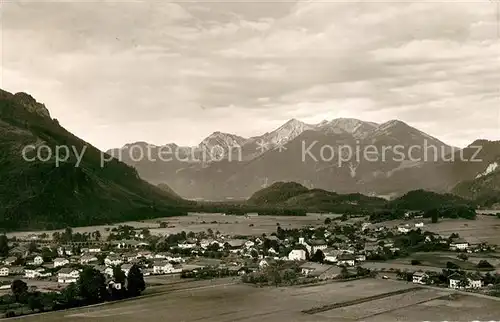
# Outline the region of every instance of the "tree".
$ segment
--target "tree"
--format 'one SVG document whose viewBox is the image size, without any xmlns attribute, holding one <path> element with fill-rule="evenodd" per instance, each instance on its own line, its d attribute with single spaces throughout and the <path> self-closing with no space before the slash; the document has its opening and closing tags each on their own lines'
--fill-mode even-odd
<svg viewBox="0 0 500 322">
<path fill-rule="evenodd" d="M 42 311 L 44 307 L 41 297 L 40 293 L 38 292 L 34 293 L 32 293 L 28 298 L 28 307 L 33 311 L 37 310 Z"/>
<path fill-rule="evenodd" d="M 144 279 L 143 274 L 141 271 L 138 266 L 134 265 L 130 268 L 127 278 L 127 291 L 130 296 L 136 296 L 140 295 L 142 291 L 144 291 L 146 287 Z"/>
<path fill-rule="evenodd" d="M 421 261 L 420 260 L 412 259 L 411 261 L 411 265 L 421 265 Z"/>
<path fill-rule="evenodd" d="M 105 278 L 103 274 L 97 270 L 91 267 L 87 266 L 83 270 L 77 282 L 79 294 L 87 303 L 99 303 L 105 300 L 107 293 L 106 289 Z"/>
<path fill-rule="evenodd" d="M 9 252 L 8 239 L 5 234 L 1 235 L 0 236 L 0 257 L 7 257 Z"/>
<path fill-rule="evenodd" d="M 462 261 L 466 261 L 468 260 L 468 256 L 466 254 L 462 253 L 461 253 L 456 257 L 459 259 L 464 260 Z"/>
<path fill-rule="evenodd" d="M 121 289 L 112 288 L 111 291 L 111 295 L 112 299 L 121 299 L 126 296 L 125 295 L 125 289 L 126 277 L 125 273 L 121 270 L 120 266 L 114 266 L 113 269 L 113 281 L 116 283 L 121 285 Z"/>
<path fill-rule="evenodd" d="M 446 264 L 446 268 L 451 269 L 460 269 L 460 266 L 452 262 L 448 261 Z"/>
<path fill-rule="evenodd" d="M 323 263 L 325 258 L 325 256 L 323 252 L 319 249 L 318 249 L 311 258 L 311 261 L 314 262 Z"/>
<path fill-rule="evenodd" d="M 329 217 L 327 217 L 324 222 L 325 225 L 330 225 L 332 223 L 332 219 Z"/>
<path fill-rule="evenodd" d="M 26 283 L 21 280 L 17 279 L 13 281 L 11 285 L 11 290 L 17 302 L 19 302 L 21 298 L 25 296 L 28 291 L 28 287 Z"/>
<path fill-rule="evenodd" d="M 435 209 L 433 212 L 432 210 L 431 217 L 431 222 L 433 223 L 437 223 L 439 218 L 439 215 L 437 211 Z"/>
<path fill-rule="evenodd" d="M 74 307 L 77 306 L 78 302 L 78 289 L 76 284 L 75 283 L 71 283 L 61 292 L 60 299 L 61 304 L 66 308 Z"/>
<path fill-rule="evenodd" d="M 348 278 L 349 276 L 349 272 L 347 268 L 348 267 L 343 266 L 345 267 L 342 267 L 340 275 L 341 278 Z"/>
<path fill-rule="evenodd" d="M 37 245 L 36 243 L 32 241 L 32 242 L 29 243 L 28 247 L 28 251 L 31 253 L 33 253 L 37 251 L 38 250 Z"/>
</svg>

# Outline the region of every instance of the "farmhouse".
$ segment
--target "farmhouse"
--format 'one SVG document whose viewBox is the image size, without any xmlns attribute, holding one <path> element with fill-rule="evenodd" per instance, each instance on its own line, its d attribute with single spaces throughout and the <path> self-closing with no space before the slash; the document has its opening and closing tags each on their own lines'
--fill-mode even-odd
<svg viewBox="0 0 500 322">
<path fill-rule="evenodd" d="M 61 267 L 66 265 L 69 264 L 69 260 L 65 258 L 57 258 L 53 260 L 54 264 L 54 268 Z"/>
<path fill-rule="evenodd" d="M 0 270 L 0 276 L 8 276 L 10 272 L 10 271 L 9 267 L 1 267 Z"/>
<path fill-rule="evenodd" d="M 308 262 L 301 265 L 301 273 L 307 277 L 315 277 L 321 280 L 333 279 L 339 276 L 341 272 L 340 268 L 335 266 L 310 262 Z"/>
<path fill-rule="evenodd" d="M 465 240 L 462 238 L 455 238 L 457 239 L 453 239 L 450 244 L 450 250 L 467 250 L 469 246 L 469 243 Z"/>
<path fill-rule="evenodd" d="M 449 276 L 449 288 L 456 289 L 460 289 L 464 288 L 469 289 L 475 289 L 480 288 L 484 285 L 480 276 L 470 275 L 472 276 L 465 276 L 461 274 L 457 273 L 456 273 Z"/>
<path fill-rule="evenodd" d="M 302 249 L 294 249 L 289 253 L 288 258 L 289 260 L 298 261 L 305 260 L 306 258 L 306 251 Z"/>
<path fill-rule="evenodd" d="M 4 264 L 7 265 L 12 265 L 17 261 L 17 257 L 8 257 L 4 260 Z"/>
<path fill-rule="evenodd" d="M 424 272 L 420 271 L 413 273 L 413 283 L 418 284 L 425 284 L 426 279 L 430 278 L 429 277 L 429 275 Z"/>
<path fill-rule="evenodd" d="M 76 269 L 68 268 L 62 268 L 58 273 L 58 283 L 67 284 L 72 283 L 76 283 L 80 275 L 80 271 Z"/>
<path fill-rule="evenodd" d="M 98 260 L 96 256 L 89 254 L 84 254 L 86 255 L 82 255 L 80 259 L 80 263 L 84 265 L 87 264 L 94 262 L 97 262 Z"/>
<path fill-rule="evenodd" d="M 177 267 L 167 261 L 155 261 L 153 265 L 153 274 L 164 274 L 179 273 L 183 270 L 179 267 Z"/>
<path fill-rule="evenodd" d="M 123 263 L 123 261 L 121 257 L 117 255 L 110 255 L 105 258 L 104 262 L 106 266 L 114 266 L 119 265 Z"/>
<path fill-rule="evenodd" d="M 355 264 L 355 256 L 351 254 L 342 254 L 338 256 L 337 266 L 338 265 L 354 266 Z"/>
</svg>

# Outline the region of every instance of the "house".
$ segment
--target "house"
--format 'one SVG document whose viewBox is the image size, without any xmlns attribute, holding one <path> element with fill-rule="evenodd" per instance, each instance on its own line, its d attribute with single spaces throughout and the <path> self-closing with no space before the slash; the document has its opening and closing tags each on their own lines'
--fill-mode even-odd
<svg viewBox="0 0 500 322">
<path fill-rule="evenodd" d="M 45 269 L 41 267 L 38 268 L 34 269 L 25 269 L 25 278 L 33 279 L 36 278 L 47 277 L 53 275 L 50 273 L 45 272 Z"/>
<path fill-rule="evenodd" d="M 480 276 L 473 275 L 469 276 L 467 276 L 457 273 L 455 273 L 449 276 L 449 288 L 456 289 L 475 289 L 480 288 L 483 286 L 483 282 Z"/>
<path fill-rule="evenodd" d="M 93 262 L 97 262 L 98 260 L 98 259 L 95 255 L 89 254 L 85 254 L 80 257 L 80 262 L 82 265 L 89 264 Z"/>
<path fill-rule="evenodd" d="M 397 228 L 398 232 L 405 233 L 407 233 L 411 230 L 403 226 L 400 226 Z"/>
<path fill-rule="evenodd" d="M 17 260 L 17 257 L 11 257 L 13 256 L 9 257 L 8 257 L 3 261 L 5 265 L 9 265 L 9 266 L 14 264 Z"/>
<path fill-rule="evenodd" d="M 196 242 L 192 241 L 185 241 L 183 242 L 178 244 L 177 247 L 181 249 L 192 249 L 196 247 Z"/>
<path fill-rule="evenodd" d="M 417 228 L 421 228 L 424 227 L 424 223 L 422 222 L 418 222 L 420 223 L 415 223 L 415 227 Z"/>
<path fill-rule="evenodd" d="M 120 256 L 116 255 L 110 255 L 105 258 L 104 262 L 106 266 L 115 266 L 120 265 L 123 263 L 123 259 Z"/>
<path fill-rule="evenodd" d="M 0 276 L 8 276 L 10 272 L 10 271 L 9 267 L 1 267 L 0 270 Z"/>
<path fill-rule="evenodd" d="M 246 248 L 251 248 L 255 246 L 255 242 L 254 242 L 250 240 L 246 241 L 244 245 L 245 245 Z"/>
<path fill-rule="evenodd" d="M 247 241 L 243 239 L 229 239 L 231 240 L 227 240 L 223 245 L 231 250 L 236 250 L 240 249 L 244 246 Z"/>
<path fill-rule="evenodd" d="M 306 251 L 302 249 L 294 249 L 288 254 L 288 258 L 289 260 L 298 261 L 305 260 L 306 258 Z"/>
<path fill-rule="evenodd" d="M 29 255 L 29 251 L 27 247 L 20 245 L 22 246 L 17 246 L 9 250 L 9 254 L 10 254 L 13 256 L 20 258 L 24 258 L 28 256 Z"/>
<path fill-rule="evenodd" d="M 78 279 L 80 276 L 80 271 L 76 269 L 70 268 L 62 268 L 58 273 L 58 283 L 67 284 L 72 283 L 76 283 Z"/>
<path fill-rule="evenodd" d="M 465 240 L 462 238 L 454 238 L 450 243 L 450 250 L 467 250 L 469 246 L 469 243 Z"/>
<path fill-rule="evenodd" d="M 32 261 L 32 265 L 37 266 L 41 265 L 45 262 L 44 261 L 42 257 L 42 256 L 37 255 L 39 256 L 35 256 Z"/>
<path fill-rule="evenodd" d="M 53 260 L 54 266 L 54 268 L 61 267 L 69 264 L 70 263 L 68 259 L 64 258 L 57 258 Z"/>
<path fill-rule="evenodd" d="M 304 276 L 309 277 L 314 277 L 322 280 L 331 279 L 335 278 L 339 276 L 341 272 L 341 268 L 335 266 L 310 262 L 306 262 L 300 266 L 301 272 Z"/>
<path fill-rule="evenodd" d="M 424 272 L 420 271 L 418 271 L 413 274 L 413 283 L 418 284 L 425 284 L 425 282 L 429 277 L 429 275 Z"/>
<path fill-rule="evenodd" d="M 323 253 L 324 253 L 325 257 L 324 256 L 324 261 L 332 263 L 336 263 L 339 255 L 343 254 L 343 252 L 339 250 L 332 249 L 326 248 L 328 249 L 325 249 Z"/>
<path fill-rule="evenodd" d="M 152 252 L 150 251 L 139 251 L 136 256 L 137 259 L 143 258 L 148 259 L 152 259 L 154 257 Z"/>
<path fill-rule="evenodd" d="M 172 264 L 167 261 L 155 261 L 153 265 L 153 274 L 167 274 L 178 273 L 182 272 L 182 269 L 178 266 Z"/>
<path fill-rule="evenodd" d="M 88 252 L 91 253 L 100 253 L 102 251 L 100 247 L 98 246 L 91 246 L 88 248 Z"/>
<path fill-rule="evenodd" d="M 342 254 L 338 256 L 337 265 L 354 266 L 355 264 L 355 256 L 351 254 Z"/>
<path fill-rule="evenodd" d="M 366 255 L 364 254 L 357 254 L 355 255 L 355 259 L 357 262 L 361 262 L 366 261 Z"/>
<path fill-rule="evenodd" d="M 309 244 L 311 248 L 311 253 L 310 251 L 311 256 L 317 252 L 319 250 L 324 251 L 328 246 L 325 240 L 320 239 L 314 240 L 310 240 L 308 244 Z"/>
<path fill-rule="evenodd" d="M 258 265 L 259 265 L 259 268 L 262 269 L 276 262 L 274 259 L 269 258 L 265 258 L 261 260 Z"/>
<path fill-rule="evenodd" d="M 73 254 L 73 249 L 69 246 L 61 246 L 57 248 L 57 252 L 59 256 L 66 256 L 64 255 L 72 256 Z"/>
</svg>

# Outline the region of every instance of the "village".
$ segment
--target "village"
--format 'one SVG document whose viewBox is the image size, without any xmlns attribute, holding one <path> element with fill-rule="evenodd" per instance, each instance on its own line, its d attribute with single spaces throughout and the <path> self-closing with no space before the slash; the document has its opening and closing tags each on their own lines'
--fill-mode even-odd
<svg viewBox="0 0 500 322">
<path fill-rule="evenodd" d="M 151 277 L 186 278 L 201 278 L 240 277 L 243 282 L 257 284 L 288 284 L 315 283 L 333 280 L 372 277 L 401 280 L 421 285 L 433 285 L 457 289 L 475 290 L 488 289 L 500 282 L 495 267 L 484 259 L 474 266 L 467 261 L 468 257 L 481 254 L 495 258 L 495 246 L 482 243 L 471 243 L 454 233 L 449 236 L 443 236 L 424 230 L 424 222 L 415 222 L 389 227 L 372 224 L 361 220 L 347 221 L 327 217 L 321 224 L 283 230 L 277 222 L 275 232 L 268 235 L 252 236 L 228 235 L 209 229 L 205 232 L 184 232 L 166 235 L 154 235 L 146 228 L 139 229 L 126 225 L 120 225 L 111 229 L 105 239 L 99 231 L 88 233 L 74 233 L 70 227 L 62 232 L 56 232 L 51 236 L 45 233 L 29 235 L 22 239 L 3 236 L 0 241 L 5 255 L 1 260 L 0 273 L 0 292 L 9 293 L 13 280 L 22 279 L 33 290 L 41 292 L 58 292 L 77 281 L 84 267 L 90 266 L 105 275 L 107 285 L 111 288 L 122 288 L 114 279 L 114 271 L 118 266 L 126 277 L 133 266 L 139 267 L 147 283 Z M 444 267 L 424 265 L 418 259 L 410 259 L 412 254 L 445 254 L 454 260 L 447 261 Z M 469 264 L 461 268 L 461 263 Z"/>
</svg>

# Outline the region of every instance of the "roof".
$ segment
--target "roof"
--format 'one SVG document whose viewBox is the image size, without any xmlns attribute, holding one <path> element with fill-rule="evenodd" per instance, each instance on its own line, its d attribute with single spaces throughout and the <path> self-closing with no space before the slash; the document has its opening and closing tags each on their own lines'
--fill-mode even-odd
<svg viewBox="0 0 500 322">
<path fill-rule="evenodd" d="M 63 268 L 58 271 L 58 274 L 69 274 L 74 271 L 78 271 L 76 269 L 67 267 L 68 268 Z"/>
<path fill-rule="evenodd" d="M 418 271 L 414 273 L 413 276 L 421 277 L 426 276 L 427 276 L 429 275 L 422 271 Z"/>
<path fill-rule="evenodd" d="M 134 265 L 132 264 L 122 264 L 121 267 L 121 269 L 129 269 Z"/>
<path fill-rule="evenodd" d="M 227 243 L 232 247 L 240 247 L 244 245 L 247 241 L 248 240 L 240 239 L 234 239 L 230 240 L 227 240 L 226 243 Z"/>
<path fill-rule="evenodd" d="M 465 239 L 461 238 L 453 238 L 451 242 L 455 244 L 461 244 L 468 243 Z"/>
<path fill-rule="evenodd" d="M 313 239 L 308 242 L 309 245 L 314 246 L 323 245 L 327 245 L 326 241 L 322 239 Z"/>
<path fill-rule="evenodd" d="M 302 269 L 311 269 L 315 270 L 323 268 L 325 265 L 319 263 L 311 262 L 306 262 L 299 266 Z M 327 264 L 326 266 L 328 266 Z"/>
<path fill-rule="evenodd" d="M 356 257 L 354 255 L 350 254 L 342 254 L 338 256 L 338 260 L 355 260 Z"/>
</svg>

